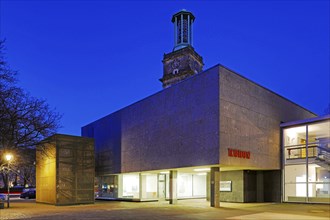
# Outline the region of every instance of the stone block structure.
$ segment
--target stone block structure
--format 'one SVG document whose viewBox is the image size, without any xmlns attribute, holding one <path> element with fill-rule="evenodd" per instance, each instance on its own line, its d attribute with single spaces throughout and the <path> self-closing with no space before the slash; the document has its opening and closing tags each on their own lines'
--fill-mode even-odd
<svg viewBox="0 0 330 220">
<path fill-rule="evenodd" d="M 94 151 L 94 140 L 90 138 L 56 134 L 44 140 L 37 146 L 36 161 L 36 202 L 46 203 L 56 205 L 68 205 L 79 204 L 94 203 L 94 178 L 95 174 Z"/>
</svg>

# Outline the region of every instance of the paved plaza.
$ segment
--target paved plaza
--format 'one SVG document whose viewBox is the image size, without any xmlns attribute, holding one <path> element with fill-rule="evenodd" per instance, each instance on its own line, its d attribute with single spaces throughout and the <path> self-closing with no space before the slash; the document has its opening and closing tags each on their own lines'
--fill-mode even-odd
<svg viewBox="0 0 330 220">
<path fill-rule="evenodd" d="M 57 206 L 42 204 L 38 204 L 33 200 L 15 200 L 11 202 L 11 207 L 0 210 L 0 220 L 11 219 L 29 219 L 36 220 L 42 219 L 53 220 L 58 219 L 62 220 L 75 219 L 79 220 L 90 219 L 112 219 L 121 220 L 128 219 L 141 220 L 184 219 L 195 220 L 200 219 L 204 220 L 213 219 L 225 219 L 232 220 L 236 219 L 247 220 L 261 219 L 270 220 L 330 220 L 330 208 L 328 205 L 310 204 L 292 204 L 284 203 L 280 204 L 270 203 L 221 203 L 221 208 L 213 208 L 209 207 L 209 203 L 204 200 L 194 199 L 196 200 L 180 200 L 177 204 L 171 205 L 166 202 L 131 202 L 109 201 L 96 201 L 95 204 L 85 205 L 63 206 Z"/>
</svg>

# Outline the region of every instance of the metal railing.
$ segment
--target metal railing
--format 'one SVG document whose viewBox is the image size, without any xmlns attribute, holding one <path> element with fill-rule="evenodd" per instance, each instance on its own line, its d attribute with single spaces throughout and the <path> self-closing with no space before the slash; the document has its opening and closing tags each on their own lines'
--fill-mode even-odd
<svg viewBox="0 0 330 220">
<path fill-rule="evenodd" d="M 308 145 L 308 157 L 310 158 L 314 158 L 318 160 L 326 162 L 329 164 L 330 164 L 330 148 L 329 148 L 327 143 L 325 144 L 318 144 Z M 302 159 L 306 158 L 307 154 L 306 147 L 305 143 L 301 145 L 295 145 L 294 147 L 290 147 L 286 149 L 287 153 L 286 154 L 286 159 Z"/>
<path fill-rule="evenodd" d="M 330 149 L 326 146 L 328 145 L 322 146 L 324 145 L 319 145 L 317 149 L 318 149 L 318 156 L 317 154 L 316 159 L 319 159 L 317 160 L 328 162 L 326 163 L 330 164 Z"/>
<path fill-rule="evenodd" d="M 299 146 L 287 148 L 287 154 L 286 159 L 301 159 L 306 158 L 306 147 L 305 145 L 301 145 Z M 313 146 L 308 146 L 308 157 L 316 157 L 318 154 L 317 146 L 315 145 L 311 145 Z"/>
</svg>

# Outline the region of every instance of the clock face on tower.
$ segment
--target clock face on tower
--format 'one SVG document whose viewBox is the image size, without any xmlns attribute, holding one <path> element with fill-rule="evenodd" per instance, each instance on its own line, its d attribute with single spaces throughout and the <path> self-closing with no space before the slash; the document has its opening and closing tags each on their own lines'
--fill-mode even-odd
<svg viewBox="0 0 330 220">
<path fill-rule="evenodd" d="M 171 65 L 173 69 L 177 69 L 180 65 L 180 60 L 179 59 L 175 59 L 172 63 Z"/>
<path fill-rule="evenodd" d="M 163 78 L 159 80 L 163 83 L 163 88 L 166 88 L 191 76 L 200 72 L 201 72 L 203 64 L 202 59 L 191 47 L 186 47 L 168 54 L 164 54 L 164 59 L 162 60 L 163 64 Z"/>
</svg>

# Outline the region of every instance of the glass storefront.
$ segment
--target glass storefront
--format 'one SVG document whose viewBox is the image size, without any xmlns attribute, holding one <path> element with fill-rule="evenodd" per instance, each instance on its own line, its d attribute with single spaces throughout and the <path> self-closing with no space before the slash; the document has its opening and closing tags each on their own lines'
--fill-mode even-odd
<svg viewBox="0 0 330 220">
<path fill-rule="evenodd" d="M 119 192 L 118 197 L 121 198 L 131 198 L 131 199 L 135 198 L 139 198 L 139 174 L 124 174 L 122 175 L 118 175 L 119 179 Z"/>
<path fill-rule="evenodd" d="M 178 176 L 178 198 L 191 198 L 202 197 L 206 197 L 206 173 L 191 174 L 189 173 L 179 173 Z"/>
<path fill-rule="evenodd" d="M 146 174 L 142 173 L 140 176 L 142 185 L 141 188 L 141 199 L 145 200 L 148 199 L 157 199 L 158 197 L 158 186 L 157 188 L 158 182 L 158 175 L 156 174 Z"/>
<path fill-rule="evenodd" d="M 98 198 L 98 197 L 103 198 L 118 198 L 118 176 L 114 175 L 110 175 L 112 176 L 108 176 L 96 177 L 95 180 L 95 197 Z"/>
<path fill-rule="evenodd" d="M 284 192 L 283 200 L 287 202 L 304 202 L 329 203 L 330 199 L 330 172 L 329 168 L 330 162 L 330 120 L 325 120 L 302 125 L 292 126 L 288 128 L 283 128 L 283 140 L 284 148 L 283 152 L 284 156 L 284 174 L 283 178 L 284 182 Z"/>
<path fill-rule="evenodd" d="M 112 199 L 135 199 L 143 201 L 150 200 L 164 200 L 169 198 L 169 176 L 168 172 L 164 173 L 153 173 L 144 172 L 140 173 L 134 173 L 105 176 L 96 178 L 95 194 L 97 198 Z M 197 198 L 206 197 L 206 183 L 207 185 L 206 177 L 206 173 L 180 173 L 179 171 L 177 179 L 178 198 Z"/>
</svg>

